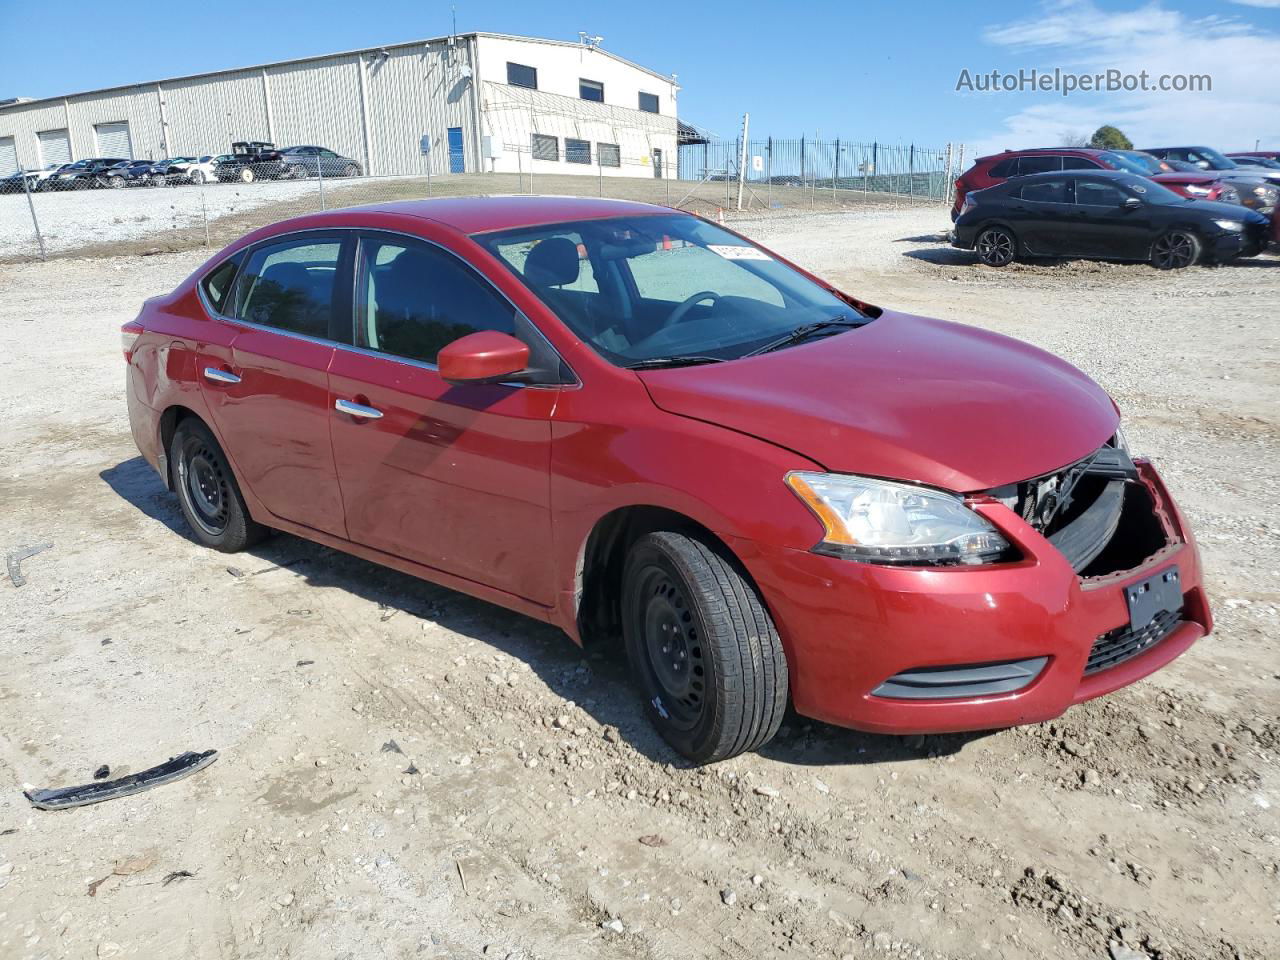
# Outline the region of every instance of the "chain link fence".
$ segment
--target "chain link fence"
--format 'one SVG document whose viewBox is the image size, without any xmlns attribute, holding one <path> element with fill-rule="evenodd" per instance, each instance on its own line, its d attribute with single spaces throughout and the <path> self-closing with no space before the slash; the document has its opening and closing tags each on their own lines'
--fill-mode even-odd
<svg viewBox="0 0 1280 960">
<path fill-rule="evenodd" d="M 19 261 L 64 255 L 143 254 L 224 245 L 251 229 L 292 216 L 355 205 L 449 195 L 538 194 L 609 197 L 663 204 L 722 219 L 842 209 L 871 203 L 946 202 L 963 159 L 963 147 L 931 148 L 838 140 L 785 139 L 716 140 L 682 124 L 674 157 L 670 131 L 650 131 L 603 116 L 587 120 L 530 97 L 509 103 L 508 121 L 496 120 L 481 172 L 430 174 L 424 158 L 421 175 L 367 176 L 362 162 L 322 149 L 284 163 L 243 154 L 139 160 L 109 166 L 86 161 L 56 170 L 19 172 L 0 180 L 0 261 Z"/>
</svg>

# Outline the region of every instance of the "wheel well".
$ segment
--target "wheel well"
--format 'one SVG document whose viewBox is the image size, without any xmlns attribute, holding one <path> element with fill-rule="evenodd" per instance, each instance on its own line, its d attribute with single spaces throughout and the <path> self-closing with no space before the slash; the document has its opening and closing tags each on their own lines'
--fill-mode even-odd
<svg viewBox="0 0 1280 960">
<path fill-rule="evenodd" d="M 167 408 L 162 414 L 160 420 L 160 448 L 158 452 L 162 477 L 167 487 L 172 490 L 172 480 L 168 455 L 172 440 L 179 423 L 188 418 L 200 419 L 199 415 L 190 409 L 179 405 L 175 405 Z"/>
<path fill-rule="evenodd" d="M 725 543 L 707 527 L 678 512 L 655 506 L 636 505 L 615 510 L 598 520 L 579 553 L 575 574 L 575 589 L 579 633 L 584 645 L 616 640 L 621 634 L 621 586 L 626 557 L 632 545 L 645 534 L 660 530 L 683 533 L 698 539 L 726 557 L 746 578 L 751 578 Z"/>
</svg>

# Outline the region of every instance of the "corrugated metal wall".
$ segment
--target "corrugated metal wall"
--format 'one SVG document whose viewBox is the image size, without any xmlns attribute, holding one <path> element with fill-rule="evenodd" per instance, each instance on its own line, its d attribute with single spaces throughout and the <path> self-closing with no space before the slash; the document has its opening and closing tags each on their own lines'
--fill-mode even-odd
<svg viewBox="0 0 1280 960">
<path fill-rule="evenodd" d="M 270 140 L 262 74 L 260 70 L 232 72 L 160 85 L 169 135 L 169 154 L 174 155 L 217 155 L 229 152 L 231 142 L 239 140 Z"/>
<path fill-rule="evenodd" d="M 357 56 L 347 56 L 267 68 L 275 142 L 279 145 L 318 145 L 330 148 L 345 156 L 364 160 L 358 61 Z"/>
<path fill-rule="evenodd" d="M 421 135 L 430 135 L 433 147 L 430 159 L 432 174 L 448 173 L 447 128 L 463 127 L 468 170 L 478 169 L 472 153 L 474 140 L 474 84 L 464 76 L 464 69 L 472 69 L 468 45 L 461 41 L 451 49 L 443 43 L 388 50 L 388 57 L 369 56 L 366 70 L 372 155 L 370 168 L 373 173 L 394 172 L 425 173 L 427 165 L 418 148 Z"/>
</svg>

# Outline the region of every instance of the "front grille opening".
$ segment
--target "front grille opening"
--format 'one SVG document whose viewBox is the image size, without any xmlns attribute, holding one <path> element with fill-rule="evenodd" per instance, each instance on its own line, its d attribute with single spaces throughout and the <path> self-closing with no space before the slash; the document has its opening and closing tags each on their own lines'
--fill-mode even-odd
<svg viewBox="0 0 1280 960">
<path fill-rule="evenodd" d="M 1079 572 L 1085 578 L 1103 576 L 1137 567 L 1167 544 L 1168 540 L 1149 492 L 1142 483 L 1127 483 L 1119 524 L 1111 540 L 1098 556 Z"/>
<path fill-rule="evenodd" d="M 1072 492 L 1071 502 L 1067 508 L 1060 510 L 1047 527 L 1042 530 L 1042 534 L 1048 537 L 1068 526 L 1080 517 L 1099 498 L 1111 478 L 1104 476 L 1085 475 L 1078 482 Z"/>
<path fill-rule="evenodd" d="M 1146 627 L 1135 630 L 1126 625 L 1099 636 L 1092 647 L 1084 672 L 1087 675 L 1115 666 L 1148 650 L 1169 635 L 1181 621 L 1181 611 L 1166 611 L 1158 612 Z"/>
</svg>

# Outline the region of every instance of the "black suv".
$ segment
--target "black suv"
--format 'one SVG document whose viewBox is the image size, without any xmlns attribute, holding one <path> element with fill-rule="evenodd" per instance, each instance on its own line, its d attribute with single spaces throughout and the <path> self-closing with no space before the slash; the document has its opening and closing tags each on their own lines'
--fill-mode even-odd
<svg viewBox="0 0 1280 960">
<path fill-rule="evenodd" d="M 232 143 L 232 154 L 221 160 L 217 167 L 217 176 L 220 181 L 250 183 L 259 179 L 279 179 L 282 175 L 284 166 L 281 154 L 272 142 L 258 141 L 240 141 Z"/>
</svg>

